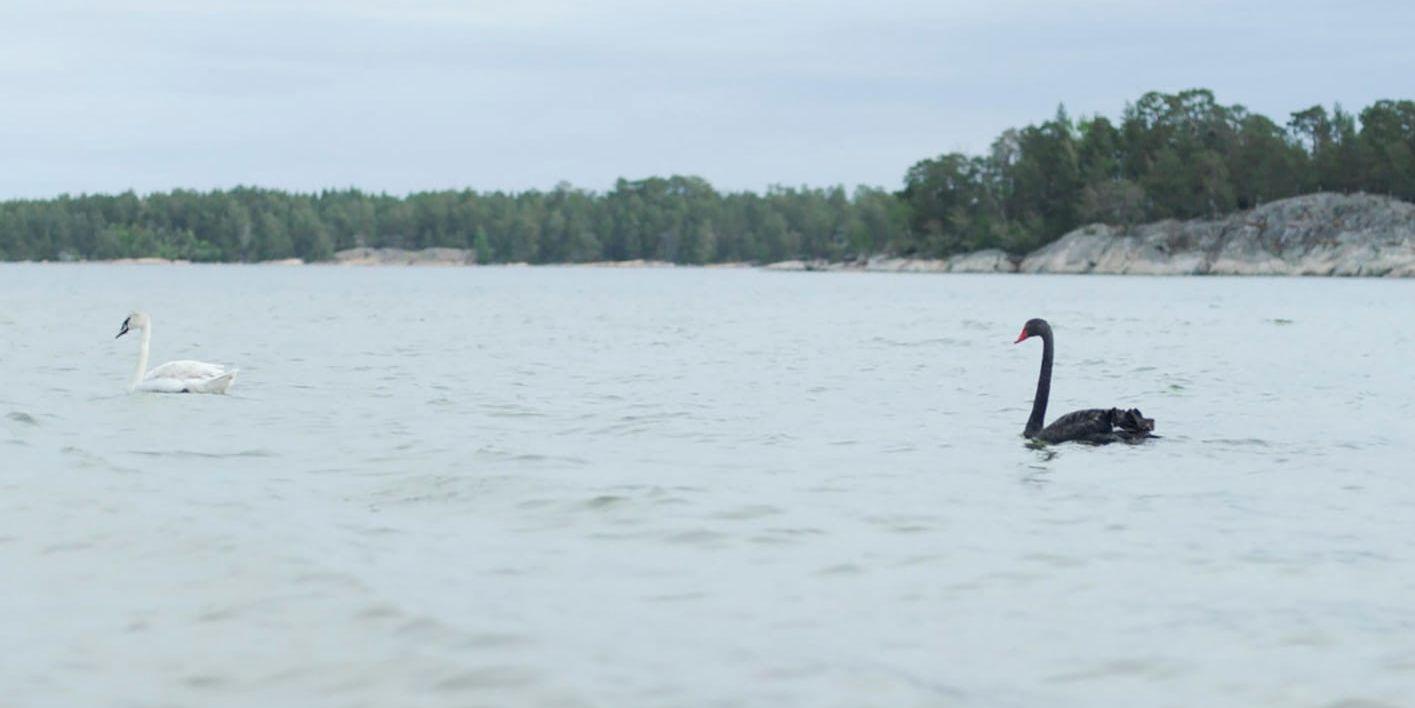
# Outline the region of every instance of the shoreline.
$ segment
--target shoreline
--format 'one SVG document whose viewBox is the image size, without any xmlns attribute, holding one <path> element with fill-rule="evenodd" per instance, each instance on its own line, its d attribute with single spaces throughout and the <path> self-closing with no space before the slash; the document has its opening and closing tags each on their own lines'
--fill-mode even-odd
<svg viewBox="0 0 1415 708">
<path fill-rule="evenodd" d="M 1050 274 L 1287 276 L 1380 277 L 1415 278 L 1415 204 L 1380 195 L 1319 193 L 1272 202 L 1216 220 L 1165 221 L 1129 226 L 1098 224 L 1084 225 L 1025 255 L 1015 255 L 993 248 L 941 258 L 878 255 L 847 261 L 798 259 L 767 263 L 733 262 L 688 265 L 650 259 L 535 264 L 539 267 L 643 269 L 681 268 L 748 268 L 781 272 L 979 273 Z M 303 265 L 357 267 L 478 267 L 476 250 L 440 247 L 417 250 L 362 247 L 338 251 L 330 261 L 306 262 L 296 258 L 238 264 L 285 266 Z M 16 261 L 46 263 L 104 263 L 122 265 L 191 265 L 191 261 L 156 258 L 129 258 L 112 260 Z M 529 263 L 496 263 L 494 267 L 529 267 Z"/>
<path fill-rule="evenodd" d="M 863 262 L 856 261 L 844 262 L 790 260 L 763 264 L 744 262 L 731 262 L 704 264 L 679 264 L 660 261 L 640 262 L 636 260 L 575 263 L 549 263 L 535 264 L 523 262 L 480 264 L 377 263 L 352 265 L 329 261 L 306 262 L 298 259 L 251 262 L 200 262 L 154 258 L 99 260 L 41 261 L 0 261 L 0 267 L 8 265 L 51 265 L 62 266 L 107 265 L 151 267 L 171 266 L 302 267 L 353 269 L 370 268 L 490 268 L 494 269 L 545 268 L 637 270 L 690 269 L 719 270 L 755 270 L 782 273 L 835 273 L 975 275 L 986 274 L 1015 275 L 1100 275 L 1166 277 L 1274 277 L 1390 279 L 1394 280 L 1415 279 L 1415 268 L 1381 273 L 1293 271 L 1269 269 L 1238 272 L 1120 272 L 1096 269 L 1080 270 L 1026 270 L 1022 269 L 974 270 L 954 268 L 951 259 L 921 259 L 886 257 Z"/>
</svg>

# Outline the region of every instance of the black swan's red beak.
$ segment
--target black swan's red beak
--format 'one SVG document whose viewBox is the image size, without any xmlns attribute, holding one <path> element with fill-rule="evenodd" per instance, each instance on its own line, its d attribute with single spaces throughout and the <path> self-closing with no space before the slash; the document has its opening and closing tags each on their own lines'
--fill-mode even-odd
<svg viewBox="0 0 1415 708">
<path fill-rule="evenodd" d="M 1029 335 L 1025 328 L 1024 328 L 1017 338 L 1014 342 L 1014 344 L 1019 343 L 1023 341 L 1029 337 Z"/>
</svg>

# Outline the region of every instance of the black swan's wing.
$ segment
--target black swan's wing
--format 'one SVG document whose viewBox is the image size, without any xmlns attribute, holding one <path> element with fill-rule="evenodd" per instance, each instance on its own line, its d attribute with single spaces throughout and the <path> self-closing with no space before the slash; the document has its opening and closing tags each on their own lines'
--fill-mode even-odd
<svg viewBox="0 0 1415 708">
<path fill-rule="evenodd" d="M 1111 435 L 1114 429 L 1115 409 L 1086 409 L 1065 414 L 1047 426 L 1036 435 L 1037 439 L 1050 443 L 1073 441 L 1098 442 L 1110 442 L 1101 438 Z"/>
<path fill-rule="evenodd" d="M 1151 436 L 1155 426 L 1153 419 L 1147 418 L 1137 409 L 1122 410 L 1114 409 L 1089 409 L 1072 412 L 1060 417 L 1036 435 L 1036 439 L 1049 443 L 1074 441 L 1096 444 L 1105 444 L 1113 442 L 1137 442 Z"/>
</svg>

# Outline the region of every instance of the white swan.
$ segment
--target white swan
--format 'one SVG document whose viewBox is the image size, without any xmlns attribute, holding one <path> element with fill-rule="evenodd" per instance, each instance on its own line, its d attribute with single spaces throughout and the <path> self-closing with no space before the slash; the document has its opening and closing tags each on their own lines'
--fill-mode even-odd
<svg viewBox="0 0 1415 708">
<path fill-rule="evenodd" d="M 129 387 L 129 391 L 140 391 L 166 393 L 202 393 L 225 394 L 233 382 L 238 370 L 202 362 L 187 360 L 169 362 L 145 372 L 148 361 L 151 332 L 151 318 L 145 313 L 133 312 L 124 321 L 115 339 L 134 329 L 140 329 L 142 334 L 138 364 Z"/>
</svg>

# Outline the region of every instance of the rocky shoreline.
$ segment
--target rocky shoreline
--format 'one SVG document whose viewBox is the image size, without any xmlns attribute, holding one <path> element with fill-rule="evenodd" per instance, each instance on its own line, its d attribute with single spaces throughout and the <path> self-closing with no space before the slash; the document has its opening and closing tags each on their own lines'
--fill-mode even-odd
<svg viewBox="0 0 1415 708">
<path fill-rule="evenodd" d="M 1320 193 L 1276 201 L 1216 221 L 1167 221 L 1127 228 L 1094 225 L 1073 232 L 1027 256 L 1019 265 L 1019 273 L 1103 273 L 1163 275 L 1270 275 L 1415 277 L 1415 204 L 1381 196 Z"/>
<path fill-rule="evenodd" d="M 993 249 L 942 259 L 875 257 L 858 262 L 788 261 L 767 265 L 766 269 L 895 272 L 1178 275 L 1267 275 L 1415 277 L 1415 204 L 1388 197 L 1360 194 L 1318 193 L 1276 201 L 1217 220 L 1165 221 L 1128 227 L 1093 224 L 1075 230 L 1022 258 Z"/>
<path fill-rule="evenodd" d="M 970 273 L 1186 275 L 1269 275 L 1415 277 L 1415 204 L 1388 197 L 1363 194 L 1318 193 L 1276 201 L 1217 220 L 1164 221 L 1132 226 L 1088 224 L 1023 257 L 992 249 L 940 259 L 879 256 L 857 261 L 791 260 L 757 266 L 747 263 L 709 264 L 706 268 L 755 267 L 773 271 L 832 271 Z M 475 250 L 450 248 L 405 249 L 360 247 L 337 252 L 331 261 L 319 263 L 346 266 L 477 266 Z M 675 268 L 671 261 L 633 260 L 555 265 L 570 267 Z M 189 263 L 158 258 L 136 258 L 110 262 L 141 265 Z M 299 258 L 264 262 L 264 265 L 301 265 Z"/>
<path fill-rule="evenodd" d="M 334 255 L 333 264 L 351 266 L 397 265 L 434 266 L 459 266 L 476 264 L 476 255 L 474 250 L 447 248 L 429 248 L 413 251 L 396 248 L 378 248 L 361 247 L 339 251 Z"/>
</svg>

